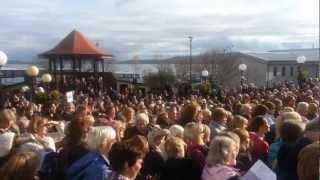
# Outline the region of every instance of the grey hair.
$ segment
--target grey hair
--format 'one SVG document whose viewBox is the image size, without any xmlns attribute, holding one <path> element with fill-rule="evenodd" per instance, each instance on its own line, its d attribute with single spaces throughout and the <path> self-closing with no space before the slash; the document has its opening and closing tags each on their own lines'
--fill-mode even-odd
<svg viewBox="0 0 320 180">
<path fill-rule="evenodd" d="M 88 145 L 90 149 L 95 150 L 97 149 L 99 145 L 101 145 L 106 138 L 111 140 L 116 138 L 116 132 L 112 127 L 108 126 L 97 126 L 99 127 L 94 127 L 90 132 L 88 138 Z"/>
<path fill-rule="evenodd" d="M 225 136 L 216 136 L 212 141 L 210 145 L 208 154 L 206 160 L 207 165 L 212 166 L 216 165 L 217 164 L 225 164 L 229 161 L 230 155 L 231 155 L 233 150 L 232 147 L 237 146 L 235 141 L 229 137 Z"/>
<path fill-rule="evenodd" d="M 149 118 L 147 114 L 145 113 L 140 113 L 136 115 L 135 123 L 136 122 L 137 123 L 139 121 L 143 121 L 145 124 L 149 124 Z"/>
</svg>

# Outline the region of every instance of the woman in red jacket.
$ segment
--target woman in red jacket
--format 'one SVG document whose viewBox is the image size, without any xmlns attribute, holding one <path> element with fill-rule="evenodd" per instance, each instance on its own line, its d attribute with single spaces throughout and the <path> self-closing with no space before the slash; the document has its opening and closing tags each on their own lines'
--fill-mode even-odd
<svg viewBox="0 0 320 180">
<path fill-rule="evenodd" d="M 259 159 L 265 162 L 267 162 L 267 157 L 269 146 L 267 142 L 264 139 L 265 134 L 269 131 L 269 125 L 266 119 L 265 120 L 263 116 L 256 116 L 252 121 L 249 127 L 250 134 L 250 138 L 251 144 L 250 151 L 252 155 L 253 161 L 255 161 Z"/>
</svg>

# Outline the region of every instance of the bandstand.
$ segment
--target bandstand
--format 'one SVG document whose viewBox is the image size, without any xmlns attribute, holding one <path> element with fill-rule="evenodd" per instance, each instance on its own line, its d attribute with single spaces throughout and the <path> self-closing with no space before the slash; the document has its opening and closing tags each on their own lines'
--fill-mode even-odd
<svg viewBox="0 0 320 180">
<path fill-rule="evenodd" d="M 109 53 L 99 48 L 82 34 L 75 30 L 70 33 L 57 45 L 52 49 L 43 53 L 39 54 L 39 57 L 48 59 L 48 67 L 49 73 L 53 75 L 53 85 L 62 91 L 66 91 L 70 89 L 79 89 L 80 83 L 79 82 L 88 80 L 89 78 L 95 89 L 100 90 L 108 86 L 114 86 L 115 82 L 115 78 L 113 76 L 111 72 L 105 72 L 105 61 L 111 61 L 113 56 Z"/>
</svg>

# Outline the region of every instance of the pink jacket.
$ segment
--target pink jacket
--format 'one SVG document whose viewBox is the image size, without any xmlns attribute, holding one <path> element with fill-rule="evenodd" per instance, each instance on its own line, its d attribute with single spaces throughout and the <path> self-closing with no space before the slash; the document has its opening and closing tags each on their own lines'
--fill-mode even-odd
<svg viewBox="0 0 320 180">
<path fill-rule="evenodd" d="M 238 171 L 235 169 L 231 167 L 225 165 L 217 164 L 217 165 L 210 167 L 207 164 L 204 168 L 202 172 L 202 180 L 227 180 L 232 177 L 238 175 Z"/>
</svg>

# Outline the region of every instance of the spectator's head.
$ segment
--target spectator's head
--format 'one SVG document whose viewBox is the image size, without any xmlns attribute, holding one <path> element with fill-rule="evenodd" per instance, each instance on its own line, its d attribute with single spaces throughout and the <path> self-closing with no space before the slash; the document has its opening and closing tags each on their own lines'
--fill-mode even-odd
<svg viewBox="0 0 320 180">
<path fill-rule="evenodd" d="M 298 158 L 297 173 L 298 175 L 300 180 L 315 180 L 319 178 L 319 165 L 320 149 L 320 143 L 318 142 L 314 142 L 314 143 L 307 146 L 300 151 Z"/>
<path fill-rule="evenodd" d="M 78 145 L 79 143 L 83 144 L 84 143 L 86 144 L 89 133 L 94 124 L 95 120 L 94 120 L 93 116 L 88 116 L 88 115 L 80 119 L 75 119 L 70 122 L 67 128 L 66 134 L 67 140 L 67 144 L 72 146 L 74 145 Z"/>
<path fill-rule="evenodd" d="M 294 120 L 285 120 L 280 128 L 280 136 L 283 141 L 287 143 L 294 143 L 299 138 L 303 135 L 303 129 L 304 131 L 303 124 L 300 122 L 298 122 Z"/>
<path fill-rule="evenodd" d="M 16 120 L 16 116 L 14 112 L 8 109 L 5 109 L 0 111 L 0 129 L 7 129 L 11 127 L 15 122 Z"/>
<path fill-rule="evenodd" d="M 114 105 L 112 103 L 105 106 L 105 111 L 106 115 L 108 118 L 113 120 L 114 119 L 115 119 L 116 114 L 116 110 Z"/>
<path fill-rule="evenodd" d="M 212 141 L 210 145 L 209 150 L 206 161 L 208 166 L 214 166 L 218 164 L 227 165 L 228 165 L 232 166 L 236 164 L 236 158 L 238 154 L 238 149 L 235 141 L 232 139 L 226 136 L 216 136 Z"/>
<path fill-rule="evenodd" d="M 182 126 L 175 124 L 173 125 L 169 128 L 169 130 L 171 135 L 175 137 L 177 137 L 183 139 L 184 137 L 184 128 Z"/>
<path fill-rule="evenodd" d="M 74 113 L 75 111 L 75 105 L 74 104 L 70 102 L 71 103 L 67 103 L 65 106 L 65 112 L 68 113 Z"/>
<path fill-rule="evenodd" d="M 11 158 L 1 167 L 0 171 L 0 175 L 2 180 L 19 180 L 17 179 L 26 180 L 36 180 L 36 171 L 39 164 L 38 155 L 32 152 L 20 152 L 11 156 Z"/>
<path fill-rule="evenodd" d="M 39 135 L 41 137 L 46 136 L 48 132 L 48 119 L 40 116 L 36 116 L 32 118 L 29 125 L 29 133 L 31 133 Z"/>
<path fill-rule="evenodd" d="M 135 113 L 134 109 L 130 107 L 126 107 L 122 112 L 122 113 L 125 118 L 125 122 L 128 123 L 132 122 L 134 119 Z"/>
<path fill-rule="evenodd" d="M 139 172 L 142 166 L 143 160 L 145 154 L 144 150 L 141 149 L 136 147 L 137 146 L 132 146 L 132 144 L 127 142 L 116 142 L 112 147 L 109 153 L 109 158 L 112 169 L 116 172 L 130 179 L 135 179 Z"/>
<path fill-rule="evenodd" d="M 275 112 L 276 106 L 273 102 L 269 101 L 268 100 L 265 104 L 265 105 L 268 109 L 268 114 L 274 114 Z"/>
<path fill-rule="evenodd" d="M 306 137 L 313 141 L 314 142 L 320 140 L 320 121 L 313 121 L 308 123 L 307 124 L 305 130 L 305 137 Z"/>
<path fill-rule="evenodd" d="M 203 119 L 203 123 L 208 124 L 209 123 L 211 119 L 212 113 L 209 109 L 204 109 L 203 111 L 202 109 Z"/>
<path fill-rule="evenodd" d="M 244 117 L 240 115 L 235 115 L 237 116 L 234 116 L 233 120 L 229 122 L 228 127 L 230 130 L 238 128 L 245 129 L 247 128 L 248 124 L 248 120 Z"/>
<path fill-rule="evenodd" d="M 193 122 L 190 122 L 186 124 L 184 130 L 184 138 L 187 144 L 191 143 L 195 143 L 203 145 L 204 144 L 203 139 L 204 141 L 204 128 L 202 124 L 197 123 Z"/>
<path fill-rule="evenodd" d="M 284 100 L 284 105 L 287 106 L 294 108 L 295 107 L 296 99 L 294 96 L 291 95 L 287 96 Z"/>
<path fill-rule="evenodd" d="M 213 117 L 213 121 L 214 121 L 222 125 L 226 125 L 227 121 L 227 114 L 225 110 L 226 109 L 221 108 L 217 108 L 215 109 L 214 110 L 212 115 Z"/>
<path fill-rule="evenodd" d="M 280 129 L 282 125 L 285 120 L 289 120 L 293 121 L 302 122 L 301 116 L 296 112 L 283 112 L 285 113 L 281 113 L 277 118 L 276 125 L 276 136 L 279 137 L 280 137 Z"/>
<path fill-rule="evenodd" d="M 232 131 L 239 136 L 240 140 L 240 151 L 247 151 L 249 149 L 250 145 L 250 139 L 249 132 L 245 129 L 239 128 L 237 128 Z"/>
<path fill-rule="evenodd" d="M 168 128 L 170 123 L 169 121 L 168 114 L 167 112 L 162 112 L 160 113 L 159 114 L 157 120 L 157 124 L 160 125 L 161 128 Z"/>
<path fill-rule="evenodd" d="M 113 144 L 116 140 L 116 132 L 112 127 L 106 126 L 98 126 L 94 128 L 93 129 L 89 134 L 88 139 L 88 144 L 89 148 L 93 150 L 97 150 L 99 152 L 103 155 L 107 157 L 108 157 L 108 154 Z"/>
<path fill-rule="evenodd" d="M 185 156 L 185 151 L 186 145 L 184 141 L 180 138 L 174 137 L 172 136 L 168 138 L 165 143 L 165 151 L 167 155 L 168 158 L 184 158 Z"/>
<path fill-rule="evenodd" d="M 163 129 L 157 127 L 153 127 L 149 133 L 148 134 L 148 142 L 150 146 L 158 148 L 156 147 L 158 147 L 163 143 L 165 138 L 169 133 L 167 130 L 163 130 Z"/>
<path fill-rule="evenodd" d="M 296 111 L 302 116 L 306 117 L 308 114 L 308 110 L 309 104 L 305 102 L 299 102 L 297 105 Z"/>
<path fill-rule="evenodd" d="M 235 133 L 230 131 L 221 131 L 223 132 L 219 133 L 217 137 L 220 136 L 224 136 L 229 138 L 233 140 L 235 143 L 238 149 L 240 149 L 240 140 L 239 136 Z"/>
<path fill-rule="evenodd" d="M 143 136 L 139 135 L 136 135 L 124 141 L 125 143 L 133 149 L 137 150 L 135 151 L 140 151 L 144 153 L 145 155 L 148 151 L 149 153 L 149 145 L 147 140 L 148 139 Z"/>
<path fill-rule="evenodd" d="M 168 117 L 170 121 L 172 124 L 176 123 L 176 122 L 178 119 L 178 111 L 177 107 L 172 105 L 169 110 L 168 115 Z"/>
<path fill-rule="evenodd" d="M 252 106 L 249 104 L 242 104 L 240 110 L 240 115 L 241 115 L 247 118 L 248 119 L 252 118 L 251 117 L 252 111 Z"/>
<path fill-rule="evenodd" d="M 190 104 L 186 105 L 186 106 L 183 111 L 181 115 L 181 124 L 184 125 L 189 122 L 191 122 L 195 120 L 197 116 L 197 115 L 201 109 L 201 108 L 197 103 L 193 102 Z"/>
<path fill-rule="evenodd" d="M 75 119 L 81 119 L 86 116 L 88 115 L 88 110 L 87 106 L 83 105 L 80 105 L 76 110 L 75 115 Z"/>
<path fill-rule="evenodd" d="M 308 109 L 308 116 L 309 120 L 311 120 L 317 117 L 318 113 L 318 105 L 315 103 L 310 103 Z"/>
<path fill-rule="evenodd" d="M 269 130 L 269 128 L 270 128 L 268 123 L 266 119 L 262 116 L 258 116 L 254 118 L 249 126 L 249 130 L 253 132 L 255 132 L 262 135 L 266 134 Z"/>
<path fill-rule="evenodd" d="M 136 115 L 135 121 L 135 125 L 138 131 L 144 134 L 145 134 L 147 130 L 147 126 L 149 123 L 149 118 L 147 114 L 143 113 L 140 113 Z"/>
<path fill-rule="evenodd" d="M 259 116 L 263 116 L 267 114 L 269 110 L 267 107 L 267 106 L 261 104 L 257 104 L 259 105 L 256 105 L 253 111 L 252 116 L 253 117 Z"/>
<path fill-rule="evenodd" d="M 277 111 L 281 111 L 282 107 L 283 107 L 283 104 L 281 100 L 277 98 L 275 99 L 273 100 L 275 101 L 273 101 L 275 105 L 275 110 Z"/>
</svg>

